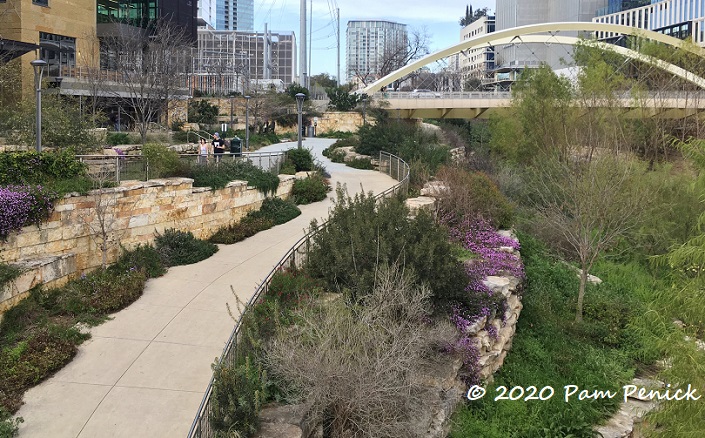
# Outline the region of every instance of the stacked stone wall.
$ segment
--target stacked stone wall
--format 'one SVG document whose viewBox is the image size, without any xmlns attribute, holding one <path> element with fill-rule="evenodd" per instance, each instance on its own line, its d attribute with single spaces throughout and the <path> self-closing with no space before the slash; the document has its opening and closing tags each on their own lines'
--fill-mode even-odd
<svg viewBox="0 0 705 438">
<path fill-rule="evenodd" d="M 152 242 L 156 235 L 170 228 L 192 232 L 197 238 L 208 238 L 219 228 L 240 219 L 251 210 L 258 209 L 266 196 L 243 181 L 232 181 L 224 189 L 195 188 L 190 178 L 172 178 L 139 182 L 127 182 L 118 187 L 94 191 L 84 196 L 68 196 L 57 202 L 50 218 L 38 226 L 29 226 L 10 234 L 6 242 L 0 242 L 0 252 L 4 263 L 18 264 L 27 270 L 22 277 L 0 292 L 0 313 L 13 305 L 32 287 L 38 284 L 60 284 L 69 278 L 102 266 L 102 253 L 95 238 L 99 224 L 97 206 L 104 206 L 104 222 L 109 230 L 110 246 L 108 253 L 108 263 L 114 262 L 118 257 L 121 245 L 128 249 Z M 282 175 L 276 196 L 287 199 L 293 187 L 294 176 Z"/>
</svg>

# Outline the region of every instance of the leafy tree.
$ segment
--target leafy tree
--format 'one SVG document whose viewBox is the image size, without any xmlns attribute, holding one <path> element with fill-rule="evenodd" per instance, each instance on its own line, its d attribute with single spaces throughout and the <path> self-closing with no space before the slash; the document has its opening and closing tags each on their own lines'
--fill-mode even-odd
<svg viewBox="0 0 705 438">
<path fill-rule="evenodd" d="M 190 103 L 188 109 L 188 118 L 189 122 L 197 123 L 212 124 L 216 123 L 219 110 L 218 106 L 211 104 L 208 100 L 204 99 Z"/>
<path fill-rule="evenodd" d="M 306 88 L 296 83 L 291 83 L 285 90 L 285 94 L 289 95 L 290 97 L 294 99 L 296 98 L 296 94 L 302 93 L 306 95 L 305 101 L 310 99 L 310 91 Z"/>
<path fill-rule="evenodd" d="M 319 86 L 325 89 L 329 88 L 338 87 L 336 79 L 331 77 L 328 73 L 320 73 L 322 74 L 315 75 L 310 77 L 310 83 L 314 86 Z"/>
<path fill-rule="evenodd" d="M 339 111 L 350 111 L 354 109 L 360 101 L 361 102 L 364 96 L 359 94 L 354 94 L 350 93 L 348 87 L 334 87 L 332 88 L 327 88 L 326 92 L 330 100 L 329 107 Z"/>
</svg>

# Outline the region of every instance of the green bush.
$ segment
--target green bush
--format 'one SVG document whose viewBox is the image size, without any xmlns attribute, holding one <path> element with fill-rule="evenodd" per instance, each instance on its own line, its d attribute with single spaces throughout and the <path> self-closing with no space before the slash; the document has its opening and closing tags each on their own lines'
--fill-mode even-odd
<svg viewBox="0 0 705 438">
<path fill-rule="evenodd" d="M 213 190 L 223 188 L 230 182 L 236 180 L 247 181 L 249 186 L 253 186 L 266 195 L 271 193 L 275 193 L 278 187 L 280 181 L 277 175 L 262 170 L 251 163 L 246 161 L 238 161 L 223 159 L 223 161 L 217 165 L 213 163 L 205 165 L 191 163 L 182 165 L 172 176 L 177 176 L 186 177 L 194 179 L 193 187 L 211 187 Z"/>
<path fill-rule="evenodd" d="M 296 172 L 296 167 L 293 161 L 288 159 L 286 159 L 282 165 L 279 171 L 280 174 L 289 175 L 294 175 Z"/>
<path fill-rule="evenodd" d="M 338 188 L 338 198 L 327 225 L 314 236 L 305 269 L 314 277 L 323 279 L 331 290 L 350 293 L 353 300 L 361 298 L 373 289 L 377 267 L 384 265 L 400 265 L 410 269 L 429 286 L 435 297 L 435 304 L 442 308 L 452 301 L 465 301 L 468 295 L 464 290 L 467 284 L 467 277 L 461 264 L 455 257 L 446 230 L 436 224 L 430 214 L 422 212 L 410 220 L 407 208 L 402 200 L 394 198 L 386 199 L 378 203 L 372 196 L 358 194 L 353 198 L 346 197 Z M 313 221 L 312 229 L 318 225 Z"/>
<path fill-rule="evenodd" d="M 329 158 L 332 162 L 337 163 L 344 163 L 346 154 L 344 152 L 334 145 L 327 148 L 322 151 L 323 156 Z"/>
<path fill-rule="evenodd" d="M 286 153 L 287 155 L 287 159 L 293 162 L 297 172 L 305 171 L 309 171 L 313 170 L 314 166 L 314 161 L 313 156 L 311 150 L 303 148 L 299 149 L 298 148 L 289 149 Z"/>
<path fill-rule="evenodd" d="M 365 170 L 373 170 L 374 167 L 371 162 L 371 158 L 361 158 L 358 157 L 346 162 L 346 166 L 353 168 Z"/>
<path fill-rule="evenodd" d="M 69 179 L 86 175 L 87 166 L 76 158 L 73 149 L 63 149 L 56 151 L 48 151 L 39 153 L 35 151 L 21 152 L 8 152 L 0 153 L 0 185 L 23 184 L 44 184 L 56 180 Z"/>
<path fill-rule="evenodd" d="M 227 244 L 235 243 L 243 240 L 259 232 L 280 224 L 287 222 L 301 214 L 301 212 L 292 201 L 284 201 L 278 198 L 266 198 L 259 210 L 250 212 L 238 222 L 219 229 L 210 237 L 209 241 L 214 243 Z"/>
<path fill-rule="evenodd" d="M 212 366 L 214 378 L 211 397 L 211 410 L 209 419 L 211 426 L 216 432 L 216 436 L 227 436 L 248 437 L 253 435 L 257 431 L 259 423 L 259 414 L 263 402 L 267 397 L 265 387 L 267 379 L 266 372 L 259 367 L 251 363 L 248 356 L 243 364 L 232 367 L 217 363 Z"/>
<path fill-rule="evenodd" d="M 113 146 L 129 144 L 133 144 L 133 141 L 128 133 L 122 132 L 109 132 L 107 135 L 107 143 Z"/>
<path fill-rule="evenodd" d="M 149 178 L 160 178 L 165 177 L 174 173 L 174 171 L 180 167 L 180 159 L 178 153 L 170 149 L 166 146 L 162 144 L 151 143 L 147 143 L 142 146 L 142 155 L 146 158 L 149 169 Z"/>
<path fill-rule="evenodd" d="M 15 418 L 13 419 L 9 413 L 4 410 L 5 409 L 0 408 L 0 438 L 12 438 L 18 436 L 18 425 L 24 422 L 23 417 Z"/>
<path fill-rule="evenodd" d="M 262 217 L 254 217 L 249 215 L 244 217 L 238 222 L 219 229 L 208 240 L 213 243 L 224 244 L 232 244 L 243 240 L 254 235 L 259 232 L 270 228 L 274 226 L 273 220 Z"/>
<path fill-rule="evenodd" d="M 142 269 L 148 278 L 156 278 L 164 275 L 167 271 L 166 267 L 161 261 L 160 255 L 154 246 L 148 244 L 144 245 L 140 245 L 131 250 L 127 250 L 123 248 L 123 253 L 111 267 L 118 271 L 128 271 L 136 269 Z"/>
<path fill-rule="evenodd" d="M 336 131 L 328 131 L 317 133 L 317 136 L 322 138 L 326 138 L 345 139 L 350 138 L 354 136 L 354 132 L 340 131 Z"/>
<path fill-rule="evenodd" d="M 196 239 L 191 232 L 185 232 L 174 229 L 166 229 L 163 234 L 157 234 L 155 241 L 156 251 L 158 252 L 163 263 L 166 267 L 193 264 L 208 258 L 218 251 L 218 247 L 212 243 L 204 240 Z"/>
<path fill-rule="evenodd" d="M 447 189 L 439 199 L 439 207 L 445 214 L 460 218 L 467 217 L 481 217 L 489 221 L 495 228 L 507 228 L 512 225 L 513 215 L 513 208 L 509 201 L 500 191 L 494 182 L 484 173 L 468 171 L 461 168 L 447 166 L 440 169 L 437 175 L 438 179 L 445 182 Z"/>
<path fill-rule="evenodd" d="M 285 201 L 276 197 L 274 198 L 268 198 L 264 200 L 259 210 L 247 214 L 258 219 L 260 217 L 270 219 L 274 225 L 279 225 L 288 222 L 301 214 L 300 209 L 291 201 Z"/>
<path fill-rule="evenodd" d="M 293 201 L 298 205 L 307 204 L 324 200 L 331 189 L 328 181 L 319 174 L 315 174 L 303 179 L 297 179 L 294 183 L 292 194 Z"/>
</svg>

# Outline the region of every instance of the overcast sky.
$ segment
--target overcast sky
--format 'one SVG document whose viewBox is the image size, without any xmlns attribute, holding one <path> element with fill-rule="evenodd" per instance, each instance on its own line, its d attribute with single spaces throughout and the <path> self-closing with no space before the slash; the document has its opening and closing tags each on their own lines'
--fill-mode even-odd
<svg viewBox="0 0 705 438">
<path fill-rule="evenodd" d="M 410 31 L 425 29 L 430 36 L 430 46 L 432 52 L 459 42 L 460 27 L 458 21 L 465 14 L 466 5 L 470 4 L 475 9 L 486 7 L 494 13 L 496 0 L 337 0 L 337 6 L 340 10 L 341 54 L 341 78 L 345 82 L 345 34 L 348 21 L 378 19 L 407 24 Z M 313 0 L 311 56 L 311 74 L 328 73 L 332 76 L 336 76 L 336 46 L 335 27 L 333 19 L 336 3 L 332 0 Z M 263 31 L 265 22 L 269 29 L 275 31 L 294 31 L 298 43 L 300 26 L 299 22 L 300 0 L 264 0 L 255 2 L 255 31 Z M 309 14 L 312 0 L 307 0 L 307 14 Z"/>
</svg>

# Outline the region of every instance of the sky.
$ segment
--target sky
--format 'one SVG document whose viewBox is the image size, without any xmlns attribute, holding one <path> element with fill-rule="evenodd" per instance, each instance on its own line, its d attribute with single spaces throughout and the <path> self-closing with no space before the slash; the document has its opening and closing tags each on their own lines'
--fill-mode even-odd
<svg viewBox="0 0 705 438">
<path fill-rule="evenodd" d="M 406 24 L 409 31 L 425 29 L 430 38 L 429 49 L 433 52 L 447 47 L 460 41 L 460 29 L 459 20 L 465 13 L 466 5 L 470 4 L 474 10 L 487 6 L 492 13 L 495 9 L 495 0 L 438 0 L 434 1 L 407 0 L 307 0 L 307 13 L 310 19 L 311 1 L 313 10 L 312 16 L 311 61 L 310 75 L 327 73 L 334 77 L 337 73 L 336 58 L 336 24 L 334 20 L 336 6 L 340 11 L 341 76 L 345 82 L 345 36 L 348 20 L 369 20 L 378 19 Z M 293 31 L 299 43 L 300 23 L 299 18 L 300 0 L 255 0 L 255 31 L 263 31 L 265 22 L 271 31 Z"/>
</svg>

